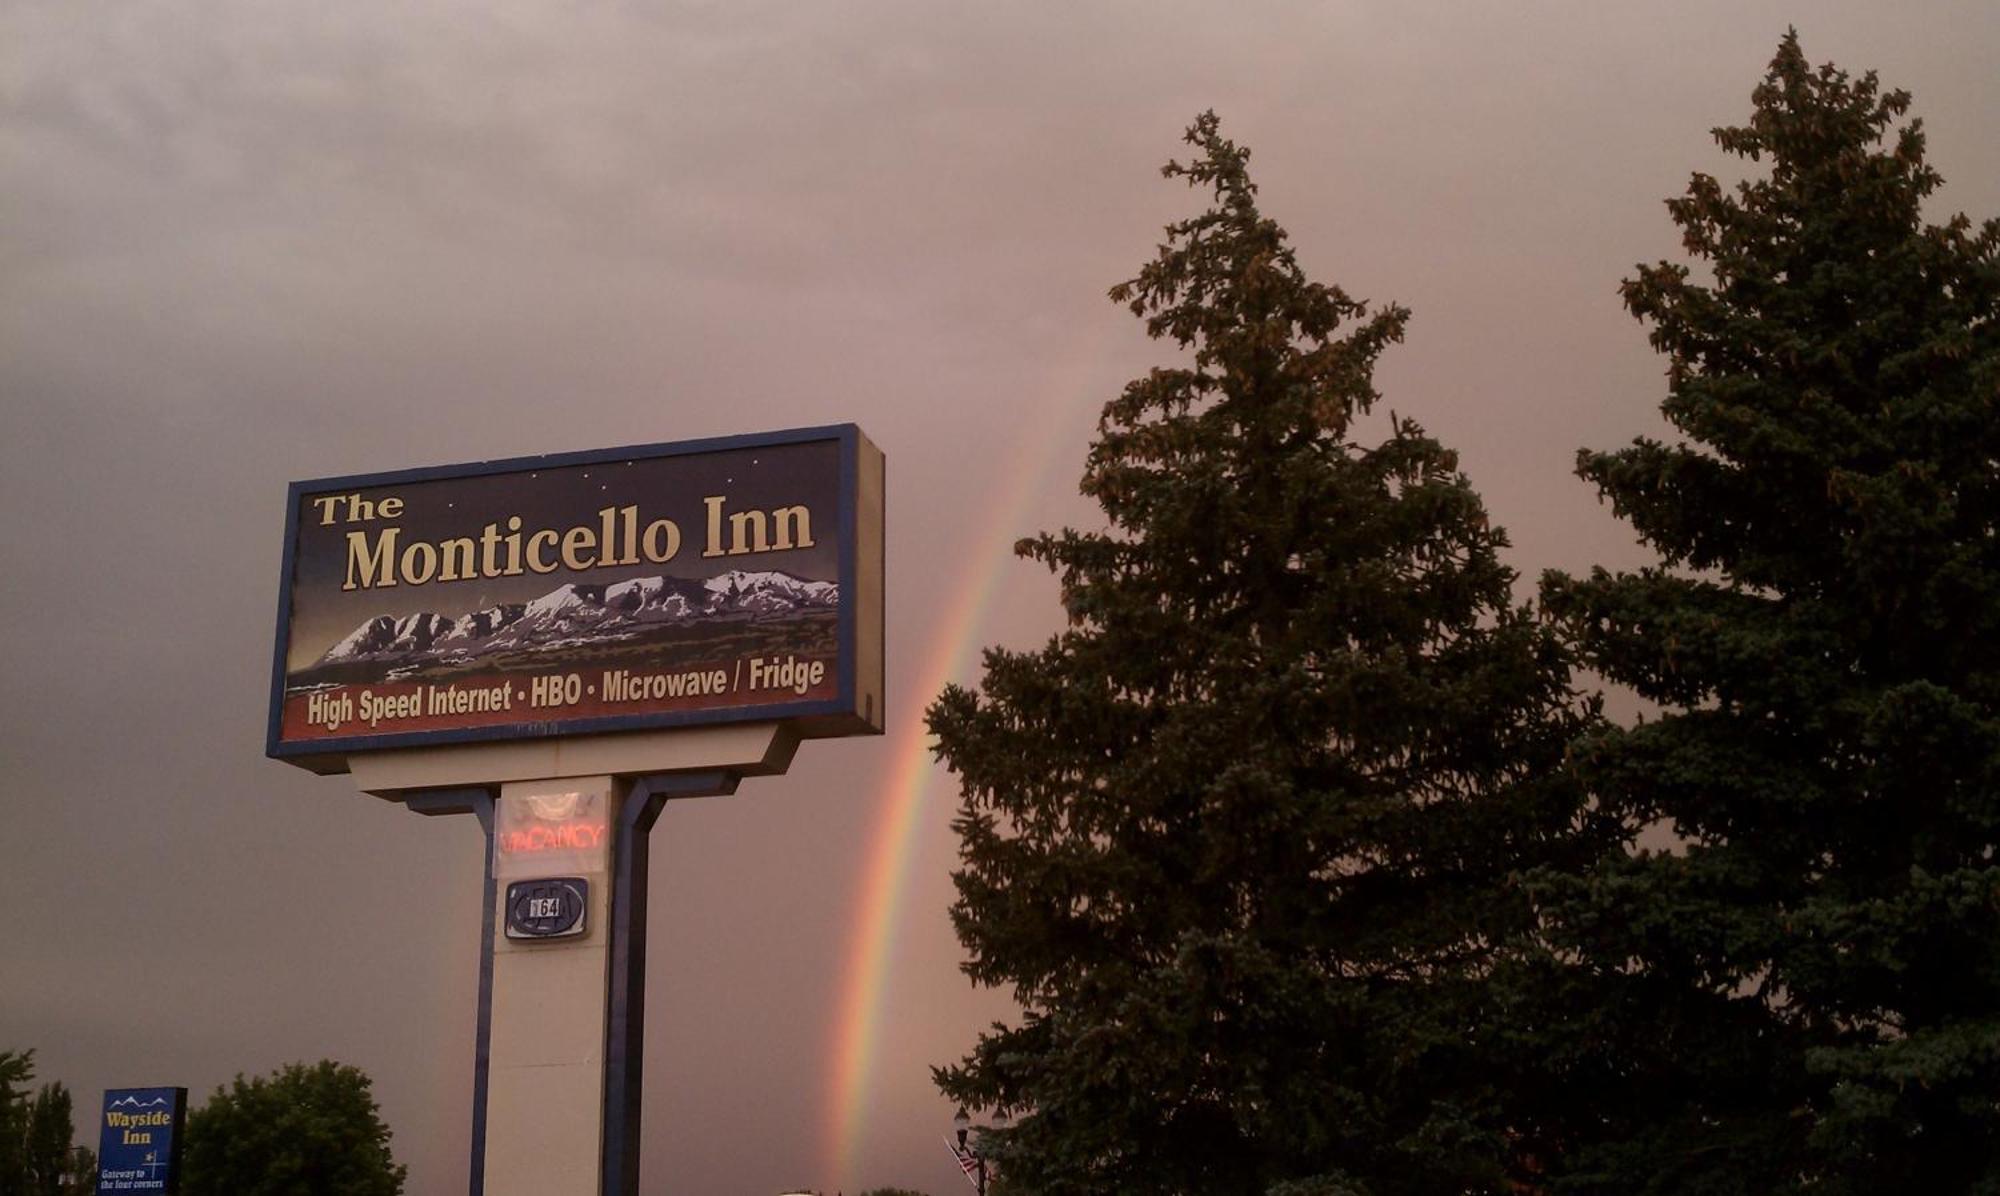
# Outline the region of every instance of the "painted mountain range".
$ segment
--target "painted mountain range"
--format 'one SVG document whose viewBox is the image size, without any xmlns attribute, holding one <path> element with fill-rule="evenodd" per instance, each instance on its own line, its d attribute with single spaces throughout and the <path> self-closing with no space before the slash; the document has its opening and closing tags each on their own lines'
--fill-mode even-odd
<svg viewBox="0 0 2000 1196">
<path fill-rule="evenodd" d="M 400 669 L 425 664 L 463 664 L 491 654 L 541 648 L 575 646 L 634 638 L 677 625 L 724 620 L 758 620 L 838 608 L 838 583 L 802 579 L 781 571 L 733 571 L 709 578 L 641 577 L 609 585 L 565 584 L 530 602 L 501 604 L 453 617 L 424 611 L 399 618 L 381 614 L 364 622 L 325 653 L 307 672 L 337 665 L 372 662 Z"/>
</svg>

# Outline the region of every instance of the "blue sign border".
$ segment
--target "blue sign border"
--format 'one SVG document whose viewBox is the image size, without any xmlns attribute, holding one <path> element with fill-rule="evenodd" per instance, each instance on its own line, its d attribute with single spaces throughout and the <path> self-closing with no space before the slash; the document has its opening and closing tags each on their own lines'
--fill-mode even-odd
<svg viewBox="0 0 2000 1196">
<path fill-rule="evenodd" d="M 862 729 L 863 712 L 857 709 L 857 661 L 859 491 L 861 430 L 850 423 L 752 434 L 630 446 L 295 481 L 288 486 L 281 582 L 274 640 L 265 754 L 321 771 L 343 772 L 348 754 L 398 748 L 522 740 L 737 722 L 852 718 L 857 725 L 853 733 L 881 733 L 875 728 Z M 378 734 L 288 742 L 281 740 L 288 642 L 301 506 L 305 495 L 334 489 L 356 489 L 645 458 L 649 459 L 829 441 L 839 445 L 838 565 L 841 600 L 837 621 L 839 690 L 835 699 L 785 701 L 704 711 L 658 713 L 563 720 L 534 720 L 485 727 Z M 324 770 L 314 767 L 321 761 L 334 766 Z"/>
</svg>

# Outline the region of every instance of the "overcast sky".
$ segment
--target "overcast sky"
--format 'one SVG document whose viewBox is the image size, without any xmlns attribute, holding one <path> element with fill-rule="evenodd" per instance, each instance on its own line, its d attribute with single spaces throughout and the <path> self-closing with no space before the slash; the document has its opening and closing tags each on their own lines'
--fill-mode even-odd
<svg viewBox="0 0 2000 1196">
<path fill-rule="evenodd" d="M 837 1108 L 838 1004 L 892 778 L 924 749 L 917 713 L 940 677 L 977 680 L 965 647 L 1033 644 L 1056 624 L 1053 585 L 995 545 L 1092 514 L 1073 487 L 1099 406 L 1164 353 L 1105 295 L 1198 200 L 1156 173 L 1198 111 L 1217 108 L 1312 276 L 1415 311 L 1378 377 L 1388 405 L 1458 447 L 1526 575 L 1643 559 L 1569 467 L 1575 451 L 1656 430 L 1663 371 L 1614 291 L 1635 264 L 1679 251 L 1661 203 L 1696 169 L 1730 172 L 1707 130 L 1740 119 L 1785 27 L 1797 24 L 1807 53 L 1912 89 L 1946 185 L 1934 213 L 2000 214 L 2000 5 L 1963 2 L 1183 3 L 689 2 L 0 0 L 0 1049 L 36 1047 L 42 1076 L 70 1084 L 87 1116 L 105 1086 L 186 1084 L 198 1100 L 232 1075 L 330 1055 L 369 1071 L 416 1195 L 463 1191 L 479 922 L 480 839 L 469 819 L 424 819 L 261 756 L 286 483 L 301 478 L 854 421 L 887 453 L 890 734 L 805 745 L 789 777 L 747 781 L 736 796 L 669 809 L 655 833 L 644 1190 L 702 1195 L 901 1184 L 943 1195 L 961 1183 L 940 1141 L 952 1113 L 928 1082 L 1006 1003 L 966 984 L 948 923 L 951 784 L 930 769 L 866 1090 Z"/>
</svg>

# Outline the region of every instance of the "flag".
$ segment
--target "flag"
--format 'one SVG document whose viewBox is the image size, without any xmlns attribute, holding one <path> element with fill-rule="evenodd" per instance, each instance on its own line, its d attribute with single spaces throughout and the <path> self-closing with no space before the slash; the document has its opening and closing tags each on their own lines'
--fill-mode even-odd
<svg viewBox="0 0 2000 1196">
<path fill-rule="evenodd" d="M 976 1175 L 980 1162 L 979 1158 L 972 1152 L 956 1145 L 950 1138 L 945 1137 L 947 1147 L 954 1157 L 968 1181 L 977 1189 L 978 1183 Z"/>
</svg>

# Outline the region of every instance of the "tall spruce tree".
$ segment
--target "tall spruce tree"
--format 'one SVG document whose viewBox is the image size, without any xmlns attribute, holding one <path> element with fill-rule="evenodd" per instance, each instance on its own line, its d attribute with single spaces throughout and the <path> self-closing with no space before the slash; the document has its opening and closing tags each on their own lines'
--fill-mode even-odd
<svg viewBox="0 0 2000 1196">
<path fill-rule="evenodd" d="M 1591 879 L 1548 886 L 1562 942 L 1609 989 L 1578 1032 L 1597 1046 L 1572 1059 L 1575 1107 L 1563 1168 L 1575 1190 L 1615 1192 L 2000 1192 L 2000 647 L 2000 223 L 1927 225 L 1922 204 L 1939 186 L 1906 94 L 1808 61 L 1788 34 L 1755 94 L 1749 125 L 1715 130 L 1720 148 L 1755 165 L 1734 188 L 1701 173 L 1668 208 L 1701 272 L 1670 261 L 1639 269 L 1622 294 L 1670 365 L 1663 411 L 1679 438 L 1579 456 L 1579 469 L 1662 558 L 1657 569 L 1546 580 L 1545 599 L 1576 632 L 1587 664 L 1660 706 L 1661 716 L 1585 739 L 1575 756 L 1590 790 L 1636 845 Z"/>
<path fill-rule="evenodd" d="M 1045 1196 L 1106 1193 L 1307 1194 L 1501 1191 L 1522 1172 L 1524 1131 L 1510 1120 L 1506 1036 L 1492 1025 L 1514 967 L 1505 953 L 1532 916 L 1515 874 L 1533 864 L 1576 867 L 1578 798 L 1558 768 L 1564 747 L 1592 715 L 1569 697 L 1564 651 L 1511 596 L 1515 576 L 1497 557 L 1505 543 L 1448 450 L 1407 420 L 1381 420 L 1377 442 L 1362 444 L 1356 422 L 1377 403 L 1372 368 L 1408 318 L 1305 278 L 1280 227 L 1260 213 L 1246 159 L 1207 113 L 1186 134 L 1199 155 L 1164 172 L 1212 195 L 1210 209 L 1169 227 L 1158 256 L 1110 294 L 1182 352 L 1106 404 L 1081 485 L 1107 515 L 1107 529 L 1044 535 L 1016 547 L 1058 573 L 1069 627 L 1038 651 L 987 650 L 980 692 L 949 687 L 928 711 L 941 756 L 961 780 L 954 921 L 975 983 L 1009 987 L 1024 1011 L 937 1078 L 954 1100 L 1015 1115 L 984 1141 L 1012 1192 Z"/>
</svg>

